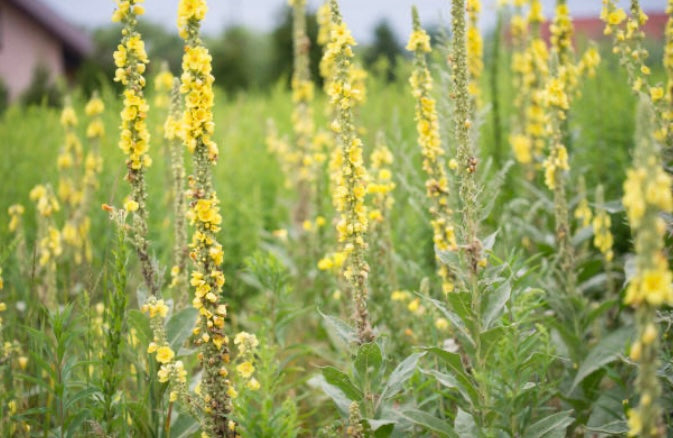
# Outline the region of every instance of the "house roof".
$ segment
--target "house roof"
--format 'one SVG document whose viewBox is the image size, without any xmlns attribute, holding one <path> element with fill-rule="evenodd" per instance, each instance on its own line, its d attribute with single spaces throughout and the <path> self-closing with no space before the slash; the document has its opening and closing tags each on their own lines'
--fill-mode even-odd
<svg viewBox="0 0 673 438">
<path fill-rule="evenodd" d="M 88 55 L 93 51 L 94 47 L 92 40 L 88 34 L 69 23 L 61 17 L 54 11 L 40 0 L 7 0 L 8 3 L 21 10 L 38 22 L 48 31 L 61 40 L 67 49 L 77 55 L 82 56 Z"/>
</svg>

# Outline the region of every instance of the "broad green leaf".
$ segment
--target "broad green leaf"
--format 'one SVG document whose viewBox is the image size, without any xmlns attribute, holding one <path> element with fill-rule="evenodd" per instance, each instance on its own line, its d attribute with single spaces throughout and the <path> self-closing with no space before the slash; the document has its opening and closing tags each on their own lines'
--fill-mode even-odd
<svg viewBox="0 0 673 438">
<path fill-rule="evenodd" d="M 357 388 L 346 374 L 336 368 L 327 366 L 321 369 L 326 382 L 340 389 L 350 400 L 357 401 L 362 400 L 362 392 Z"/>
<path fill-rule="evenodd" d="M 616 420 L 611 422 L 604 424 L 600 426 L 584 426 L 585 430 L 595 433 L 612 435 L 616 435 L 623 436 L 627 434 L 629 429 L 626 421 L 620 420 Z"/>
<path fill-rule="evenodd" d="M 484 329 L 488 329 L 495 320 L 501 315 L 503 309 L 510 298 L 511 294 L 511 284 L 509 280 L 502 283 L 496 290 L 487 295 L 485 307 L 483 311 L 483 317 L 482 322 Z"/>
<path fill-rule="evenodd" d="M 466 400 L 471 404 L 477 403 L 478 395 L 471 379 L 464 370 L 461 358 L 459 354 L 450 352 L 439 348 L 433 347 L 425 350 L 435 355 L 449 368 L 449 370 L 457 383 L 459 383 L 458 389 Z M 450 382 L 452 380 L 446 380 L 446 382 Z M 441 380 L 440 383 L 444 384 Z"/>
<path fill-rule="evenodd" d="M 380 369 L 383 361 L 381 349 L 376 343 L 372 342 L 373 343 L 366 343 L 360 346 L 357 353 L 354 363 L 355 369 L 360 378 L 363 378 L 369 374 L 372 376 L 376 376 Z"/>
<path fill-rule="evenodd" d="M 387 422 L 375 428 L 372 425 L 372 430 L 374 430 L 374 438 L 387 438 L 391 436 L 394 430 L 395 424 Z M 370 426 L 372 421 L 375 421 L 371 419 Z"/>
<path fill-rule="evenodd" d="M 200 424 L 190 416 L 186 414 L 181 413 L 173 423 L 170 430 L 170 438 L 188 438 L 193 436 L 200 428 Z"/>
<path fill-rule="evenodd" d="M 342 390 L 335 386 L 328 383 L 323 375 L 318 375 L 309 380 L 309 384 L 320 387 L 327 396 L 331 398 L 339 410 L 343 415 L 347 415 L 352 401 L 346 396 Z"/>
<path fill-rule="evenodd" d="M 397 411 L 397 414 L 402 418 L 416 425 L 423 427 L 428 430 L 439 434 L 442 436 L 454 438 L 458 438 L 458 436 L 451 426 L 447 421 L 439 419 L 432 415 L 417 409 L 406 409 L 401 411 Z"/>
<path fill-rule="evenodd" d="M 128 323 L 130 327 L 136 329 L 136 334 L 141 345 L 148 345 L 152 338 L 152 332 L 147 317 L 143 313 L 136 309 L 128 310 L 127 319 Z"/>
<path fill-rule="evenodd" d="M 625 351 L 625 347 L 630 344 L 634 335 L 634 331 L 633 327 L 627 326 L 619 329 L 603 338 L 589 353 L 580 366 L 577 374 L 573 382 L 570 392 L 590 374 L 616 359 Z"/>
<path fill-rule="evenodd" d="M 423 370 L 424 374 L 433 376 L 440 384 L 450 389 L 456 389 L 463 397 L 468 405 L 474 405 L 478 399 L 478 395 L 469 379 L 465 375 L 460 375 L 457 377 L 452 374 L 442 372 L 434 370 Z"/>
<path fill-rule="evenodd" d="M 551 415 L 543 419 L 538 421 L 527 428 L 522 438 L 542 438 L 551 432 L 564 432 L 573 421 L 573 417 L 571 417 L 572 410 L 566 410 L 568 411 L 559 412 Z"/>
<path fill-rule="evenodd" d="M 459 408 L 458 409 L 454 423 L 454 427 L 455 431 L 460 438 L 472 438 L 478 436 L 477 429 L 473 416 Z"/>
<path fill-rule="evenodd" d="M 166 327 L 167 340 L 172 350 L 177 352 L 191 334 L 196 322 L 198 315 L 198 310 L 192 307 L 188 307 L 173 315 L 167 322 Z"/>
<path fill-rule="evenodd" d="M 323 314 L 319 309 L 318 312 L 323 319 L 328 334 L 335 343 L 337 340 L 347 344 L 353 343 L 357 341 L 356 331 L 349 325 L 337 317 Z"/>
<path fill-rule="evenodd" d="M 453 312 L 448 310 L 444 304 L 439 301 L 424 295 L 419 295 L 422 299 L 430 303 L 442 313 L 445 318 L 450 321 L 454 328 L 458 329 L 461 338 L 467 340 L 469 343 L 474 344 L 471 338 L 463 320 L 459 315 Z"/>
<path fill-rule="evenodd" d="M 425 353 L 414 353 L 409 356 L 400 363 L 393 371 L 390 375 L 382 392 L 381 397 L 383 399 L 390 398 L 397 394 L 402 389 L 403 385 L 415 372 L 419 359 L 425 355 Z"/>
<path fill-rule="evenodd" d="M 498 232 L 499 231 L 496 231 L 485 238 L 483 239 L 482 244 L 482 248 L 486 251 L 490 251 L 493 249 L 496 239 Z"/>
</svg>

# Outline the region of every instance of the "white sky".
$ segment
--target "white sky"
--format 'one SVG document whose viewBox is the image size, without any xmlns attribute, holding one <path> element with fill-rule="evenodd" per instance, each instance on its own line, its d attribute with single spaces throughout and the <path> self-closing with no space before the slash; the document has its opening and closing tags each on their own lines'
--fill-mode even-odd
<svg viewBox="0 0 673 438">
<path fill-rule="evenodd" d="M 418 8 L 424 25 L 445 23 L 450 10 L 450 0 L 340 0 L 340 5 L 345 19 L 351 28 L 356 39 L 366 42 L 370 39 L 373 27 L 382 19 L 389 20 L 400 40 L 405 40 L 410 30 L 410 6 L 415 3 Z M 286 0 L 209 0 L 208 4 L 210 11 L 204 23 L 204 31 L 216 35 L 226 26 L 234 23 L 241 24 L 263 31 L 272 29 L 281 18 L 280 10 L 286 4 Z M 114 7 L 114 0 L 42 0 L 51 6 L 65 18 L 77 24 L 90 28 L 108 23 Z M 169 29 L 175 29 L 175 16 L 179 0 L 145 0 L 146 16 L 149 20 L 163 24 Z M 567 0 L 571 11 L 576 16 L 599 14 L 602 0 Z M 482 0 L 483 6 L 482 24 L 487 27 L 493 23 L 495 0 Z M 644 10 L 664 10 L 666 0 L 640 0 Z M 552 15 L 554 0 L 543 0 L 546 16 Z M 308 0 L 309 8 L 314 9 L 323 2 L 320 0 Z"/>
</svg>

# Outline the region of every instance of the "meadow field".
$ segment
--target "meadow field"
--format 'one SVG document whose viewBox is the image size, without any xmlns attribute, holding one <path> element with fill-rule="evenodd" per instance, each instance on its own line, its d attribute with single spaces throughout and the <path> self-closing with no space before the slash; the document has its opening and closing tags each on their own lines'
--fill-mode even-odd
<svg viewBox="0 0 673 438">
<path fill-rule="evenodd" d="M 664 42 L 642 33 L 648 19 L 636 0 L 625 11 L 612 0 L 604 0 L 604 38 L 597 42 L 573 37 L 572 13 L 564 0 L 558 0 L 553 16 L 542 17 L 540 0 L 503 1 L 498 7 L 498 32 L 480 34 L 480 0 L 446 0 L 452 19 L 430 39 L 414 10 L 408 13 L 414 29 L 392 80 L 381 69 L 363 69 L 358 48 L 334 0 L 319 9 L 320 78 L 311 76 L 304 0 L 289 0 L 293 15 L 293 75 L 264 90 L 229 94 L 211 73 L 213 60 L 202 40 L 199 25 L 208 12 L 206 0 L 182 0 L 175 14 L 184 49 L 181 71 L 169 71 L 159 60 L 149 59 L 138 26 L 146 7 L 141 0 L 115 0 L 120 42 L 113 59 L 116 84 L 90 93 L 74 84 L 59 107 L 11 104 L 0 116 L 0 433 L 1 437 L 468 437 L 531 438 L 632 436 L 673 437 L 673 275 L 669 269 L 673 208 L 670 168 L 673 157 L 673 1 L 669 1 Z M 549 40 L 541 36 L 545 20 L 551 20 Z"/>
</svg>

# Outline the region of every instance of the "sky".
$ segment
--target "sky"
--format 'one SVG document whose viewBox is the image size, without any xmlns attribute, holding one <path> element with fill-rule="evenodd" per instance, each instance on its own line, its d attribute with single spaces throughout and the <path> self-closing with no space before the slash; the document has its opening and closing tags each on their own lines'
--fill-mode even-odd
<svg viewBox="0 0 673 438">
<path fill-rule="evenodd" d="M 365 42 L 371 40 L 373 27 L 381 20 L 387 20 L 392 26 L 399 38 L 404 40 L 410 32 L 410 10 L 412 3 L 417 6 L 424 26 L 446 23 L 450 8 L 450 0 L 342 0 L 339 2 L 345 20 L 350 27 L 356 39 Z M 208 0 L 209 13 L 203 25 L 204 33 L 217 34 L 228 25 L 241 24 L 263 31 L 271 30 L 283 16 L 279 13 L 287 1 L 283 0 Z M 115 4 L 113 0 L 42 0 L 68 20 L 84 27 L 91 28 L 109 23 Z M 179 0 L 145 0 L 146 14 L 147 19 L 164 25 L 169 29 L 175 29 L 175 16 Z M 598 15 L 601 7 L 601 0 L 568 0 L 569 8 L 574 16 Z M 493 24 L 495 0 L 483 0 L 482 26 L 486 28 Z M 640 0 L 644 10 L 662 10 L 665 6 L 665 0 Z M 554 0 L 543 0 L 546 16 L 552 16 Z M 315 10 L 322 0 L 308 0 L 309 8 Z"/>
</svg>

